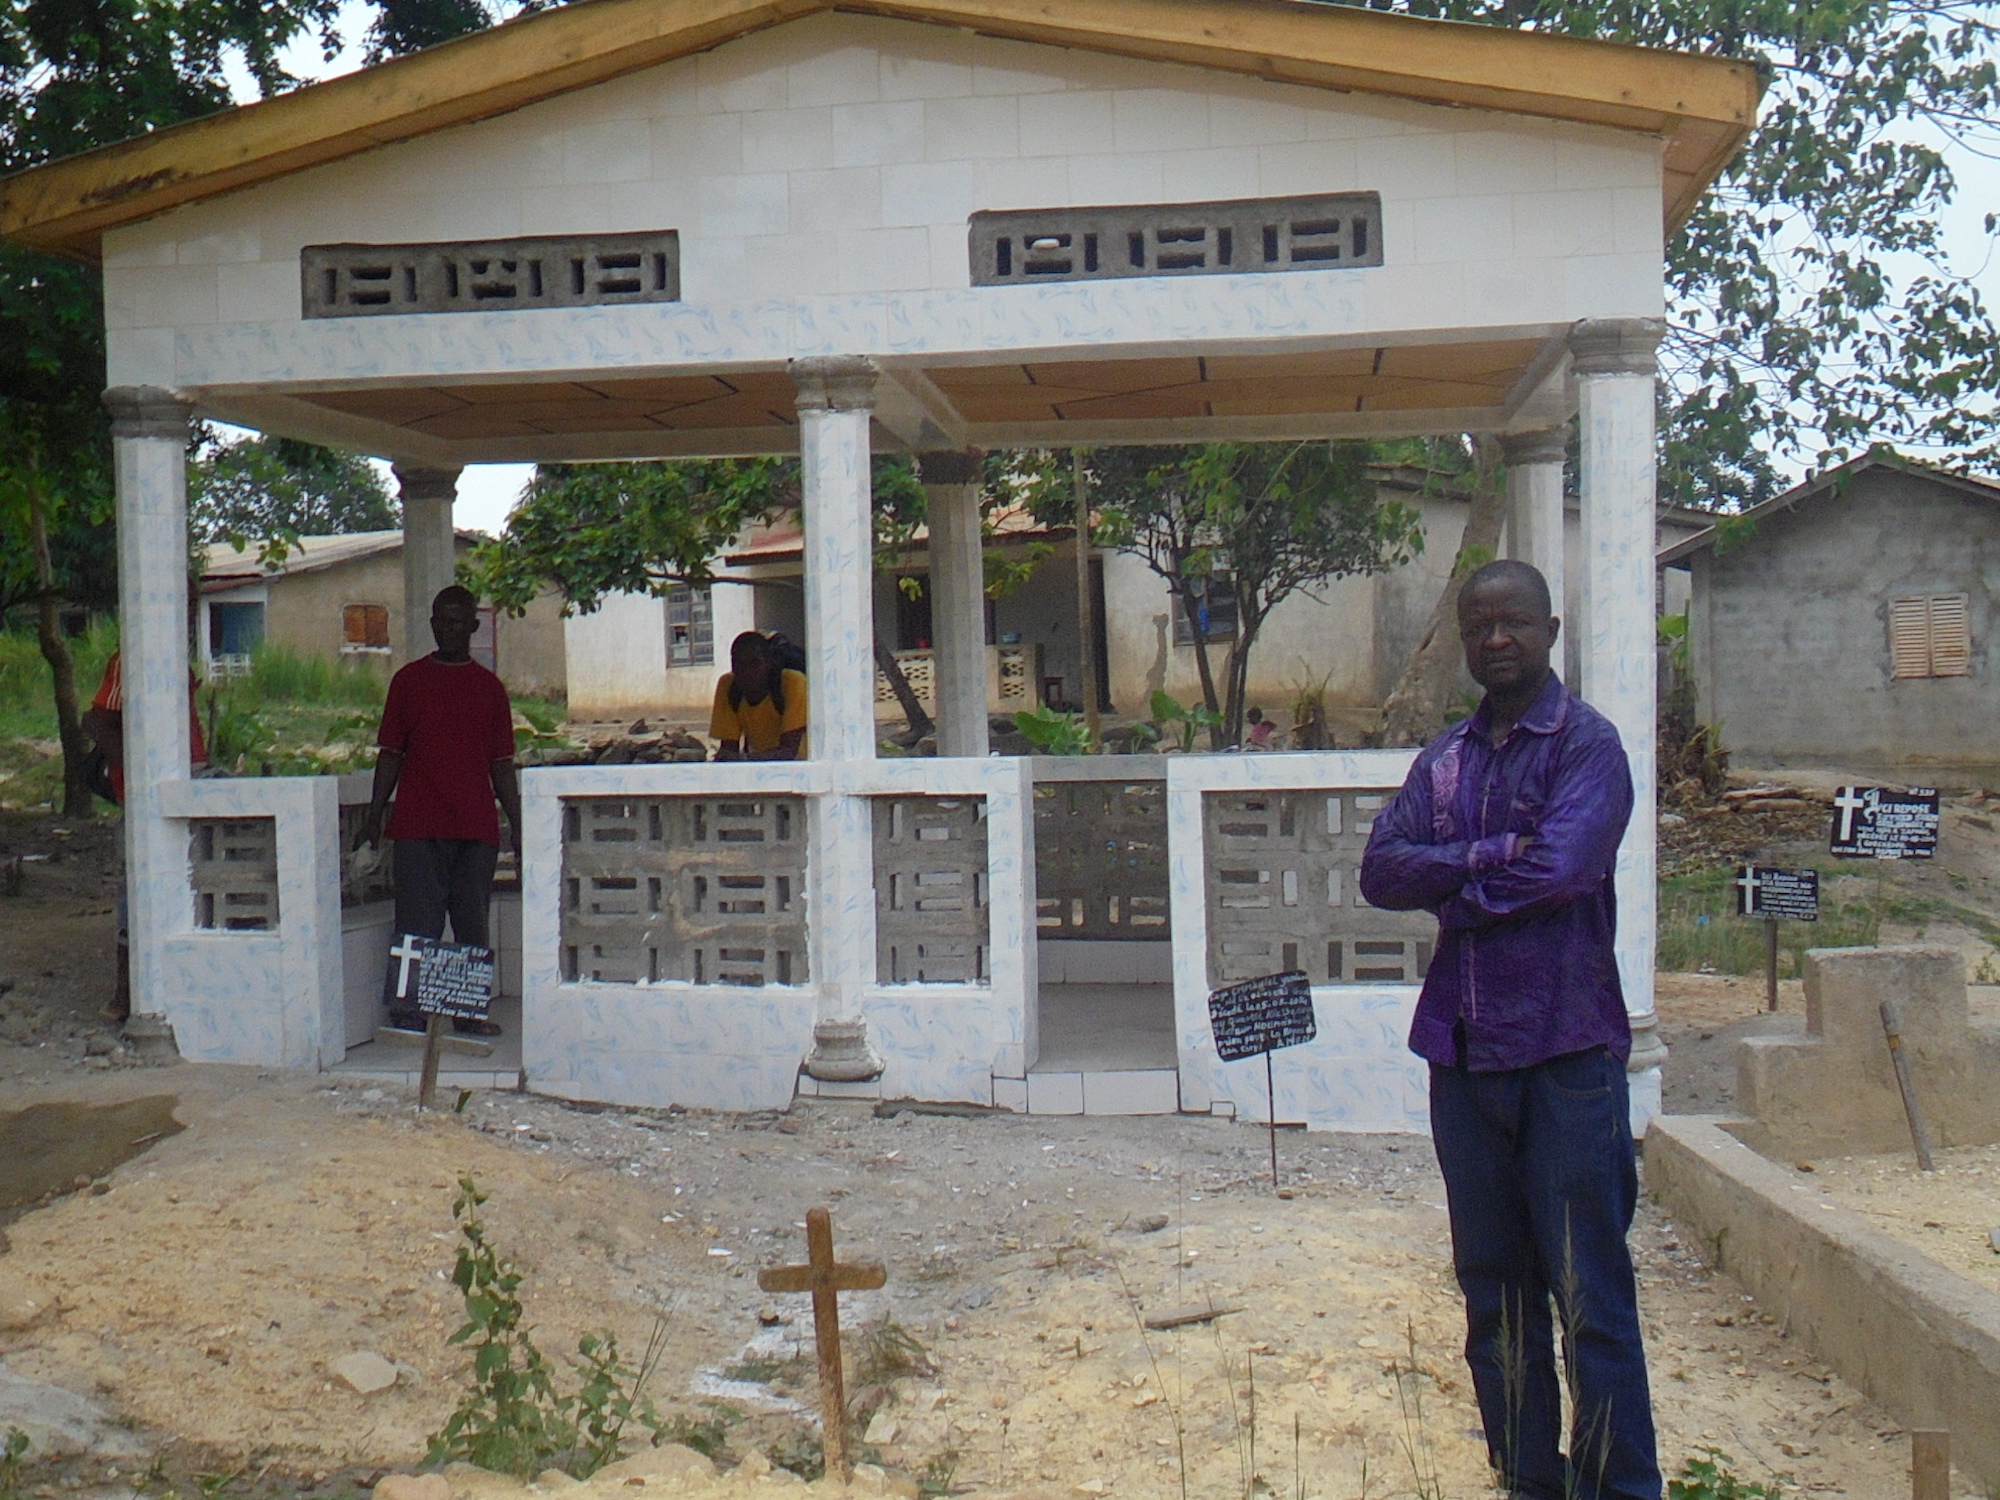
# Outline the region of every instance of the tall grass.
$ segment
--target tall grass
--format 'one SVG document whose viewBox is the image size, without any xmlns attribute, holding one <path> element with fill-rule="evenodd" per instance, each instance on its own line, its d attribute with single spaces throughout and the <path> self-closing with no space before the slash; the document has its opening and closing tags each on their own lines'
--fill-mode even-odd
<svg viewBox="0 0 2000 1500">
<path fill-rule="evenodd" d="M 246 707 L 269 704 L 380 709 L 386 695 L 389 674 L 371 659 L 355 660 L 305 656 L 281 646 L 263 645 L 255 653 L 249 675 L 226 684 L 230 696 L 240 698 Z"/>
<path fill-rule="evenodd" d="M 1765 960 L 1764 921 L 1737 916 L 1734 866 L 1669 877 L 1660 882 L 1657 968 L 1668 971 L 1740 974 L 1762 973 Z M 1816 922 L 1778 922 L 1780 976 L 1796 978 L 1802 974 L 1802 954 L 1809 948 L 1869 946 L 1876 942 L 1883 913 L 1874 900 L 1835 901 L 1827 894 L 1835 876 L 1849 872 L 1821 869 L 1821 918 Z"/>
<path fill-rule="evenodd" d="M 57 733 L 50 670 L 42 656 L 35 633 L 29 625 L 21 624 L 0 630 L 0 739 L 54 739 Z M 75 677 L 80 709 L 87 706 L 96 691 L 107 659 L 118 648 L 115 622 L 98 621 L 82 636 L 67 641 L 75 663 Z"/>
</svg>

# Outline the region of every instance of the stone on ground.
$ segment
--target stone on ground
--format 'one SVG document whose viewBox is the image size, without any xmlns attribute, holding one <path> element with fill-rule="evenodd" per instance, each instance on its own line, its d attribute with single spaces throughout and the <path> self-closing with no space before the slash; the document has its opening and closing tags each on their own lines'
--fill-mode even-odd
<svg viewBox="0 0 2000 1500">
<path fill-rule="evenodd" d="M 388 1389 L 396 1384 L 399 1372 L 396 1365 L 379 1354 L 369 1351 L 355 1351 L 329 1362 L 329 1371 L 356 1392 L 366 1395 Z"/>
</svg>

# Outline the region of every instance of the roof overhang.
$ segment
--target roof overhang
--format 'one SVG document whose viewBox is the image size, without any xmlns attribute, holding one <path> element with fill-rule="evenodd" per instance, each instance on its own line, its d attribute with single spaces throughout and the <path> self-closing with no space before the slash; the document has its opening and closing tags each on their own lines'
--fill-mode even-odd
<svg viewBox="0 0 2000 1500">
<path fill-rule="evenodd" d="M 409 138 L 491 117 L 816 13 L 838 11 L 951 26 L 993 36 L 1211 68 L 1288 83 L 1598 125 L 1653 134 L 1664 141 L 1665 222 L 1676 229 L 1749 134 L 1762 84 L 1748 63 L 1481 25 L 1427 20 L 1308 0 L 1104 0 L 1064 5 L 1028 0 L 577 0 L 412 55 L 0 179 L 0 238 L 91 261 L 99 258 L 102 233 L 183 205 Z"/>
<path fill-rule="evenodd" d="M 1753 506 L 1729 519 L 1752 523 L 1766 516 L 1792 511 L 1823 496 L 1839 491 L 1870 470 L 1883 469 L 1934 482 L 1939 486 L 1987 503 L 2000 502 L 2000 485 L 1968 475 L 1955 473 L 1884 450 L 1870 453 L 1827 470 L 1770 499 Z M 1713 548 L 1721 535 L 1721 528 L 1714 524 L 1656 553 L 1656 566 L 1688 568 L 1694 555 Z"/>
</svg>

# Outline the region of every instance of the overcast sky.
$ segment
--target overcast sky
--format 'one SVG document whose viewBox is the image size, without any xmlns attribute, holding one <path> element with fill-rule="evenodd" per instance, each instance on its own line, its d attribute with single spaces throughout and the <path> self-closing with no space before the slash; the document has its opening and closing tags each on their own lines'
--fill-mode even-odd
<svg viewBox="0 0 2000 1500">
<path fill-rule="evenodd" d="M 1957 199 L 1941 220 L 1954 271 L 1975 280 L 1989 306 L 2000 303 L 2000 243 L 1984 229 L 1985 214 L 2000 208 L 2000 131 L 1990 139 L 1967 146 L 1945 141 L 1947 156 L 1960 183 Z M 463 471 L 453 515 L 458 526 L 497 532 L 534 471 L 531 464 L 472 465 Z M 373 10 L 364 0 L 345 0 L 339 20 L 344 50 L 330 62 L 321 56 L 317 39 L 301 39 L 283 54 L 283 67 L 295 76 L 317 79 L 335 76 L 361 66 L 360 45 Z M 238 67 L 232 71 L 231 83 L 240 102 L 257 98 L 256 89 L 246 70 Z M 1914 262 L 1906 268 L 1891 261 L 1888 269 L 1902 280 L 1919 268 Z"/>
</svg>

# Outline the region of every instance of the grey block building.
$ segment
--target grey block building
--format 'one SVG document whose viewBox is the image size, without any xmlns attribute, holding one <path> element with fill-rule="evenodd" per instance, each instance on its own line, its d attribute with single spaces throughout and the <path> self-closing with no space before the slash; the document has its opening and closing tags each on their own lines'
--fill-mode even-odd
<svg viewBox="0 0 2000 1500">
<path fill-rule="evenodd" d="M 2000 766 L 2000 694 L 1996 694 L 1993 634 L 2000 612 L 2000 484 L 1934 469 L 1884 451 L 1850 462 L 1660 552 L 1660 564 L 1691 574 L 1690 643 L 1702 719 L 1716 725 L 1739 767 L 1825 766 L 1903 772 L 1913 780 L 1932 770 L 1974 772 Z"/>
</svg>

